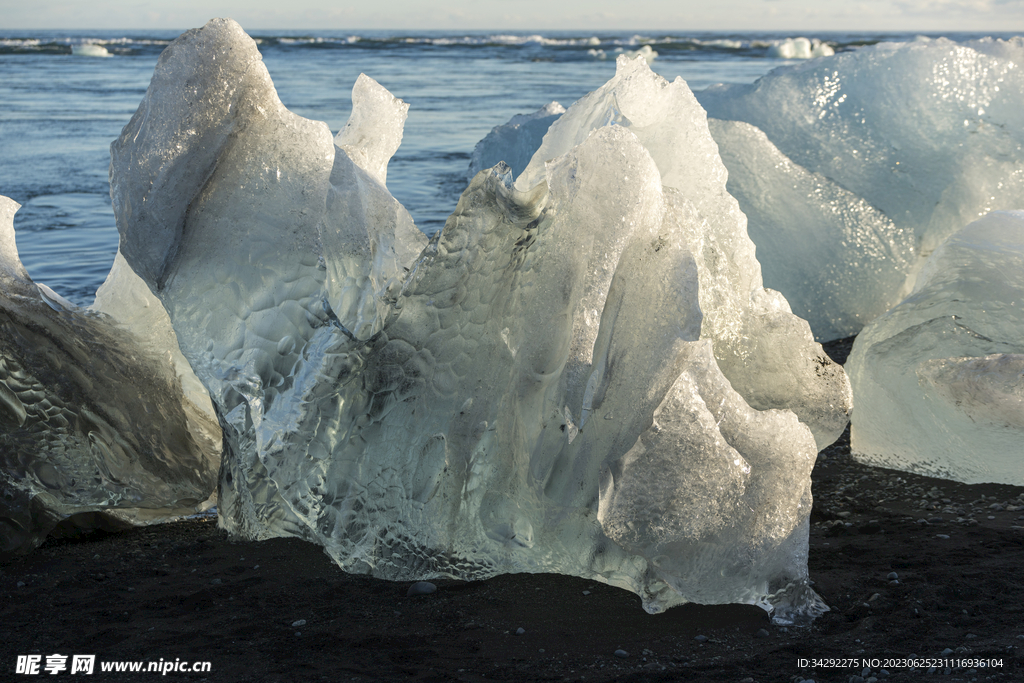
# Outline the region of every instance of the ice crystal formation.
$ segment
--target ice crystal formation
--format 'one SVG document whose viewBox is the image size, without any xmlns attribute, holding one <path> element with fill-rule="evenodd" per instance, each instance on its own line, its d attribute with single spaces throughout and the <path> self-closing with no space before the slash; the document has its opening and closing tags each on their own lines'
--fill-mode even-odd
<svg viewBox="0 0 1024 683">
<path fill-rule="evenodd" d="M 140 108 L 112 147 L 112 194 L 124 259 L 164 303 L 184 354 L 211 393 L 226 439 L 219 492 L 221 525 L 250 539 L 292 534 L 317 542 L 345 569 L 392 579 L 482 578 L 505 572 L 558 572 L 593 578 L 637 592 L 651 613 L 686 601 L 759 603 L 784 619 L 815 615 L 825 608 L 808 587 L 806 562 L 811 469 L 819 448 L 842 432 L 850 406 L 849 383 L 777 292 L 765 291 L 740 210 L 725 189 L 725 174 L 700 107 L 682 80 L 668 85 L 641 60 L 620 59 L 614 80 L 564 113 L 516 183 L 504 163 L 476 174 L 444 228 L 428 242 L 385 186 L 387 162 L 401 141 L 406 105 L 364 75 L 355 84 L 350 122 L 334 139 L 325 124 L 298 118 L 281 105 L 254 43 L 229 19 L 184 34 L 164 51 Z"/>
<path fill-rule="evenodd" d="M 13 218 L 19 204 L 0 196 L 0 441 L 0 555 L 32 550 L 59 523 L 67 519 L 80 526 L 143 524 L 198 511 L 214 491 L 219 464 L 220 436 L 209 400 L 182 358 L 180 369 L 189 379 L 178 377 L 166 355 L 173 333 L 162 307 L 127 268 L 121 276 L 119 297 L 141 297 L 135 305 L 119 307 L 125 314 L 134 310 L 138 317 L 120 323 L 99 311 L 77 308 L 44 285 L 34 283 L 22 265 L 15 244 Z M 145 340 L 128 331 L 128 327 L 144 318 L 154 337 Z"/>
<path fill-rule="evenodd" d="M 851 426 L 852 448 L 857 458 L 874 465 L 907 470 L 969 483 L 994 482 L 1024 486 L 1024 211 L 994 212 L 962 229 L 940 246 L 927 261 L 913 293 L 887 314 L 873 322 L 858 337 L 847 365 L 859 403 Z"/>
<path fill-rule="evenodd" d="M 1018 209 L 1024 204 L 1024 39 L 1006 41 L 986 39 L 961 43 L 940 39 L 897 44 L 885 43 L 773 71 L 750 85 L 718 85 L 697 94 L 710 117 L 733 121 L 712 126 L 731 175 L 729 186 L 748 215 L 767 283 L 792 298 L 795 311 L 808 318 L 819 340 L 847 336 L 902 299 L 911 290 L 917 270 L 937 246 L 956 231 L 994 209 Z"/>
<path fill-rule="evenodd" d="M 746 216 L 766 286 L 782 292 L 795 313 L 809 322 L 818 341 L 849 337 L 904 298 L 912 289 L 916 273 L 938 242 L 993 209 L 1015 209 L 1024 204 L 1024 76 L 1018 66 L 1024 62 L 1024 40 L 1017 38 L 1007 41 L 987 39 L 960 44 L 945 40 L 921 40 L 908 44 L 882 44 L 775 70 L 750 85 L 719 85 L 695 94 L 712 117 L 708 124 L 728 173 L 727 189 Z M 525 151 L 541 147 L 544 125 L 557 119 L 557 102 L 533 114 L 517 116 L 479 142 L 470 169 L 480 170 L 482 160 L 499 159 L 506 148 L 517 174 Z M 627 114 L 615 121 L 636 128 Z M 614 104 L 605 111 L 615 120 Z"/>
</svg>

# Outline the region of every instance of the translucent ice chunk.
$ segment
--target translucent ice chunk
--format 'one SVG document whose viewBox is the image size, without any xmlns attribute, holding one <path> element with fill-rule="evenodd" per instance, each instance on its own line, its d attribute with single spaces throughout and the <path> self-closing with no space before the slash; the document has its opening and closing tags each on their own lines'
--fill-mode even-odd
<svg viewBox="0 0 1024 683">
<path fill-rule="evenodd" d="M 169 318 L 161 303 L 126 263 L 119 251 L 110 272 L 97 292 L 90 310 L 106 314 L 132 334 L 138 344 L 153 356 L 168 361 L 178 378 L 185 401 L 183 405 L 190 417 L 189 424 L 194 436 L 198 441 L 207 443 L 209 452 L 219 452 L 221 437 L 215 413 L 208 393 L 182 354 Z"/>
<path fill-rule="evenodd" d="M 632 448 L 609 468 L 602 484 L 599 517 L 606 534 L 626 549 L 647 559 L 656 574 L 678 592 L 698 602 L 716 602 L 714 596 L 724 590 L 746 598 L 736 602 L 756 602 L 785 584 L 771 585 L 775 576 L 805 576 L 808 513 L 811 505 L 810 474 L 817 453 L 813 439 L 790 411 L 754 411 L 734 392 L 714 361 L 709 341 L 689 344 L 682 354 L 686 367 L 654 414 L 654 421 Z"/>
<path fill-rule="evenodd" d="M 409 213 L 385 188 L 387 164 L 401 142 L 408 106 L 366 75 L 361 73 L 353 89 L 353 110 L 349 121 L 335 139 L 336 150 L 326 198 L 326 212 L 319 226 L 319 237 L 327 273 L 327 299 L 334 313 L 353 335 L 364 340 L 380 329 L 388 303 L 394 296 L 388 289 L 399 286 L 410 265 L 426 244 L 426 237 L 416 227 Z"/>
<path fill-rule="evenodd" d="M 514 178 L 521 174 L 540 145 L 543 137 L 550 126 L 565 110 L 558 102 L 551 102 L 535 112 L 528 114 L 517 114 L 506 123 L 495 127 L 490 133 L 477 143 L 472 154 L 468 172 L 469 180 L 482 170 L 491 168 L 503 161 L 510 169 Z"/>
<path fill-rule="evenodd" d="M 853 452 L 863 462 L 971 483 L 990 482 L 1024 485 L 1024 269 L 1024 212 L 994 212 L 962 229 L 938 248 L 926 262 L 914 293 L 859 334 L 847 364 L 858 402 L 851 430 Z"/>
<path fill-rule="evenodd" d="M 409 105 L 398 99 L 375 81 L 364 74 L 360 74 L 353 88 L 352 98 L 353 108 L 348 122 L 335 138 L 335 144 L 347 152 L 352 160 L 382 185 L 386 182 L 387 164 L 400 146 Z"/>
<path fill-rule="evenodd" d="M 280 104 L 252 43 L 234 22 L 217 20 L 184 35 L 165 51 L 143 105 L 112 149 L 112 192 L 126 258 L 165 304 L 189 360 L 209 389 L 226 435 L 220 506 L 222 526 L 252 538 L 294 534 L 318 542 L 346 570 L 408 581 L 443 576 L 480 578 L 513 571 L 559 572 L 588 577 L 636 591 L 652 613 L 688 600 L 756 603 L 792 617 L 817 615 L 824 607 L 807 587 L 808 473 L 816 451 L 811 431 L 787 411 L 755 412 L 720 370 L 702 330 L 717 298 L 702 299 L 713 250 L 696 199 L 664 184 L 656 155 L 626 126 L 600 127 L 556 153 L 544 171 L 545 182 L 517 189 L 505 164 L 476 174 L 445 226 L 412 261 L 403 261 L 402 215 L 356 151 L 334 148 L 320 126 L 290 114 Z M 758 344 L 814 349 L 805 324 L 791 315 L 782 297 L 756 287 L 737 295 L 757 299 L 758 319 L 744 322 Z M 724 190 L 724 173 L 705 128 L 696 143 L 713 154 L 680 160 L 674 172 L 701 181 L 709 172 L 687 166 L 706 162 Z M 394 259 L 373 260 L 374 230 L 400 245 Z M 355 121 L 376 122 L 375 108 L 390 109 L 395 100 L 382 94 Z M 780 373 L 804 402 L 810 394 L 782 360 Z M 846 418 L 844 405 L 824 407 L 815 424 Z M 195 119 L 206 125 L 187 139 L 179 134 Z M 176 153 L 193 138 L 206 141 L 186 155 Z M 185 108 L 174 105 L 198 90 L 205 94 Z M 665 529 L 651 523 L 657 513 L 672 521 Z M 691 513 L 706 507 L 716 513 L 694 521 Z M 837 381 L 827 368 L 819 385 Z M 687 482 L 682 492 L 664 482 Z"/>
<path fill-rule="evenodd" d="M 823 175 L 884 213 L 896 226 L 914 234 L 918 256 L 927 257 L 938 244 L 969 222 L 995 209 L 1016 209 L 1024 204 L 1024 74 L 1020 66 L 1020 42 L 976 41 L 966 45 L 941 39 L 881 44 L 774 71 L 750 85 L 713 86 L 697 95 L 711 117 L 748 122 L 760 128 L 781 152 L 808 171 Z"/>
<path fill-rule="evenodd" d="M 44 286 L 33 283 L 22 266 L 15 247 L 13 217 L 18 205 L 4 196 L 0 201 L 0 400 L 0 555 L 27 551 L 39 544 L 59 522 L 73 516 L 79 521 L 97 511 L 129 523 L 144 523 L 199 511 L 214 491 L 220 450 L 215 423 L 182 395 L 182 388 L 167 359 L 105 315 L 73 306 Z M 82 521 L 87 526 L 102 521 Z"/>
<path fill-rule="evenodd" d="M 747 217 L 750 239 L 755 243 L 765 285 L 783 293 L 795 313 L 808 321 L 817 339 L 824 341 L 852 336 L 873 319 L 888 310 L 909 292 L 903 290 L 916 257 L 912 232 L 897 227 L 883 213 L 823 175 L 807 171 L 782 154 L 758 128 L 747 123 L 709 119 L 709 126 L 729 173 L 727 187 Z"/>
<path fill-rule="evenodd" d="M 708 128 L 705 113 L 681 77 L 670 83 L 651 71 L 643 59 L 618 58 L 615 78 L 573 105 L 550 128 L 536 154 L 515 183 L 519 189 L 529 188 L 546 176 L 545 163 L 586 139 L 596 128 L 611 125 L 627 128 L 637 136 L 656 162 L 673 214 L 696 213 L 696 220 L 686 219 L 683 231 L 698 264 L 700 275 L 700 302 L 705 315 L 701 336 L 712 341 L 721 370 L 745 400 L 757 409 L 783 408 L 793 410 L 813 431 L 820 449 L 834 441 L 844 430 L 852 400 L 846 376 L 815 343 L 806 322 L 791 314 L 787 301 L 777 292 L 763 289 L 760 268 L 746 230 L 746 219 L 735 200 L 726 190 L 727 173 Z M 617 174 L 617 182 L 635 182 L 625 167 Z"/>
</svg>

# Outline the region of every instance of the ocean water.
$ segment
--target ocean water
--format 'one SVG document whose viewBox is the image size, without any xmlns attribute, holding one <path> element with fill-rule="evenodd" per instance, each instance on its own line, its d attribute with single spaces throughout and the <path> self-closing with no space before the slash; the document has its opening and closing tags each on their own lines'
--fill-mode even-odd
<svg viewBox="0 0 1024 683">
<path fill-rule="evenodd" d="M 791 62 L 770 56 L 772 48 L 793 34 L 526 32 L 308 32 L 252 31 L 284 105 L 302 117 L 325 121 L 336 133 L 349 117 L 351 84 L 364 72 L 411 105 L 403 144 L 389 166 L 388 185 L 394 195 L 408 208 L 419 227 L 429 234 L 441 228 L 466 184 L 466 173 L 474 143 L 515 114 L 531 112 L 554 100 L 567 106 L 613 76 L 616 55 L 648 46 L 657 53 L 651 68 L 669 80 L 681 75 L 695 91 L 716 83 L 747 83 Z M 109 148 L 141 101 L 160 53 L 179 31 L 22 31 L 0 35 L 0 193 L 24 205 L 14 219 L 19 253 L 31 276 L 78 304 L 88 305 L 112 264 L 118 240 L 109 198 Z M 913 34 L 820 34 L 807 36 L 827 43 L 837 52 L 880 42 L 915 40 Z M 980 34 L 946 35 L 956 41 L 978 38 Z"/>
</svg>

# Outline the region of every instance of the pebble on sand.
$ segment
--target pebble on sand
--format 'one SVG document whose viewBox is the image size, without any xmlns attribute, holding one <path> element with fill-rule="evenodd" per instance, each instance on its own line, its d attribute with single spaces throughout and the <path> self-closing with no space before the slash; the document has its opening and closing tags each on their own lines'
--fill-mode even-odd
<svg viewBox="0 0 1024 683">
<path fill-rule="evenodd" d="M 430 582 L 421 581 L 415 583 L 410 586 L 407 593 L 407 597 L 411 597 L 425 595 L 433 594 L 437 589 L 436 585 Z"/>
</svg>

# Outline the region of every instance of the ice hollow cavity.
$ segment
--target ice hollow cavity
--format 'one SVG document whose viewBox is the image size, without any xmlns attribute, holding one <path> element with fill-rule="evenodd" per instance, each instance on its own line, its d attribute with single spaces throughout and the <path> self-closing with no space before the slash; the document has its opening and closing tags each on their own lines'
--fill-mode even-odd
<svg viewBox="0 0 1024 683">
<path fill-rule="evenodd" d="M 141 339 L 120 322 L 96 310 L 80 309 L 29 278 L 18 257 L 12 220 L 19 204 L 0 196 L 0 416 L 0 556 L 32 550 L 64 519 L 79 526 L 144 524 L 198 511 L 211 504 L 220 460 L 220 437 L 209 402 L 186 364 L 180 370 L 194 382 L 190 398 L 167 353 L 175 345 L 169 322 L 149 330 L 150 339 Z"/>
<path fill-rule="evenodd" d="M 112 147 L 112 195 L 125 259 L 165 305 L 187 359 L 209 390 L 226 436 L 219 509 L 223 527 L 253 539 L 292 534 L 320 543 L 344 569 L 392 579 L 483 578 L 506 572 L 557 572 L 592 578 L 637 592 L 651 613 L 687 601 L 756 603 L 787 619 L 814 616 L 826 608 L 808 587 L 806 561 L 811 469 L 817 449 L 812 428 L 826 444 L 843 430 L 850 392 L 842 369 L 829 362 L 780 294 L 764 290 L 739 210 L 724 189 L 725 175 L 701 111 L 685 85 L 659 82 L 642 61 L 622 60 L 614 83 L 570 108 L 548 134 L 537 156 L 515 186 L 505 163 L 476 174 L 442 231 L 426 242 L 381 182 L 391 143 L 400 139 L 404 109 L 369 78 L 357 83 L 350 125 L 334 140 L 324 125 L 294 116 L 281 105 L 253 42 L 230 20 L 214 20 L 166 48 L 140 109 Z M 622 105 L 621 125 L 605 126 L 613 99 Z"/>
<path fill-rule="evenodd" d="M 852 447 L 855 457 L 867 463 L 971 483 L 994 482 L 1024 486 L 1024 211 L 994 212 L 962 229 L 939 247 L 926 262 L 914 291 L 900 304 L 868 326 L 857 338 L 847 365 L 858 401 L 851 428 Z"/>
</svg>

